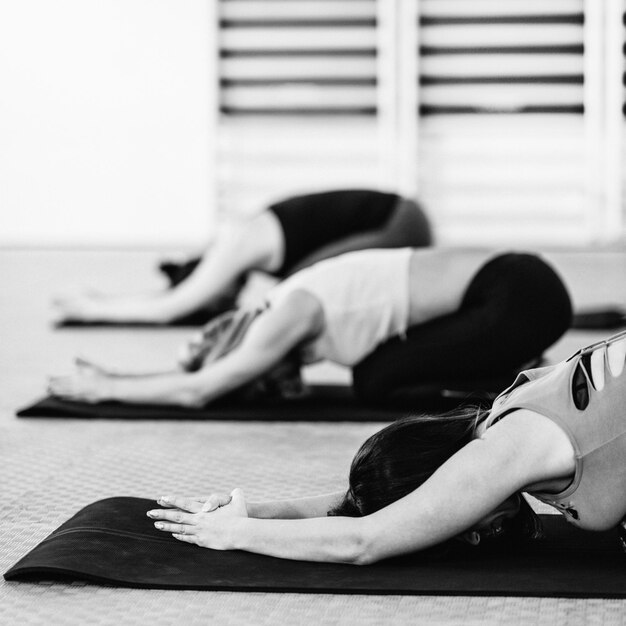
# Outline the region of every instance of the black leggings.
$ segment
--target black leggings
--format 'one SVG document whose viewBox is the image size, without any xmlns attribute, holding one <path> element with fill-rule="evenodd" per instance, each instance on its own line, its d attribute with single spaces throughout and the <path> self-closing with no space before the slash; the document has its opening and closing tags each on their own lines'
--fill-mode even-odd
<svg viewBox="0 0 626 626">
<path fill-rule="evenodd" d="M 405 338 L 395 337 L 384 343 L 353 368 L 353 383 L 356 395 L 371 402 L 410 399 L 418 386 L 477 380 L 511 374 L 530 360 L 538 357 L 569 328 L 572 315 L 570 299 L 564 284 L 551 267 L 535 255 L 510 253 L 496 257 L 481 268 L 468 286 L 459 309 L 455 312 L 409 328 Z"/>
<path fill-rule="evenodd" d="M 394 194 L 369 190 L 339 190 L 293 197 L 270 206 L 269 210 L 275 214 L 281 224 L 285 245 L 284 259 L 282 265 L 274 274 L 280 278 L 284 278 L 319 261 L 352 251 L 376 248 L 423 247 L 432 244 L 431 229 L 424 213 L 416 203 Z"/>
</svg>

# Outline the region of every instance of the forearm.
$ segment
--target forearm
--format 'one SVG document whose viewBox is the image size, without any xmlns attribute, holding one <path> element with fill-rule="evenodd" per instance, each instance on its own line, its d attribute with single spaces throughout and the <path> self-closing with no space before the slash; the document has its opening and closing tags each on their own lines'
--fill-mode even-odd
<svg viewBox="0 0 626 626">
<path fill-rule="evenodd" d="M 327 516 L 328 512 L 340 504 L 346 491 L 341 491 L 320 495 L 300 498 L 260 502 L 247 502 L 249 516 L 254 518 L 271 519 L 297 519 L 323 517 Z"/>
<path fill-rule="evenodd" d="M 363 533 L 363 518 L 333 517 L 319 517 L 312 519 L 287 520 L 239 518 L 233 524 L 232 549 L 238 549 L 280 558 L 296 560 L 360 564 L 366 543 Z"/>
<path fill-rule="evenodd" d="M 188 406 L 197 406 L 202 403 L 200 389 L 201 382 L 196 375 L 183 372 L 171 372 L 171 373 L 142 376 L 115 376 L 110 379 L 109 392 L 108 396 L 100 399 L 105 400 L 112 400 L 130 403 L 147 403 Z"/>
</svg>

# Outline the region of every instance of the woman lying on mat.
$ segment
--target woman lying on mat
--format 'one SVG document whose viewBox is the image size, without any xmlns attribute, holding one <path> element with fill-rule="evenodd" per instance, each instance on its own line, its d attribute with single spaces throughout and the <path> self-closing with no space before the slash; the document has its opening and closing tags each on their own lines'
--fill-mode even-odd
<svg viewBox="0 0 626 626">
<path fill-rule="evenodd" d="M 207 254 L 180 267 L 170 264 L 161 265 L 174 285 L 170 290 L 139 296 L 121 296 L 83 295 L 58 299 L 54 304 L 59 322 L 147 323 L 164 324 L 187 318 L 191 315 L 200 323 L 233 306 L 246 274 L 252 270 L 264 271 L 282 279 L 320 260 L 351 251 L 374 248 L 420 247 L 431 245 L 431 234 L 429 224 L 422 210 L 412 201 L 393 194 L 366 190 L 348 190 L 313 194 L 291 198 L 273 205 L 251 218 L 230 218 L 219 223 L 216 237 Z"/>
<path fill-rule="evenodd" d="M 241 491 L 201 498 L 162 497 L 157 503 L 168 508 L 148 511 L 157 528 L 183 541 L 210 548 L 245 550 L 283 558 L 364 564 L 430 547 L 454 538 L 475 544 L 496 538 L 536 538 L 541 536 L 541 523 L 520 493 L 527 492 L 559 510 L 572 523 L 584 530 L 604 530 L 617 526 L 626 513 L 626 371 L 626 332 L 589 347 L 555 366 L 524 371 L 496 400 L 489 412 L 465 411 L 455 416 L 413 417 L 394 423 L 366 440 L 352 462 L 348 491 L 309 498 L 246 505 Z"/>
<path fill-rule="evenodd" d="M 199 407 L 258 380 L 289 363 L 294 355 L 304 363 L 326 359 L 352 368 L 354 390 L 359 397 L 369 402 L 410 401 L 414 386 L 437 382 L 468 381 L 516 373 L 526 363 L 538 356 L 567 330 L 571 317 L 570 301 L 564 285 L 552 269 L 537 256 L 514 253 L 500 254 L 474 250 L 404 248 L 392 250 L 371 250 L 348 253 L 302 270 L 268 291 L 268 306 L 258 312 L 240 314 L 221 336 L 219 330 L 221 318 L 209 324 L 210 359 L 204 359 L 202 340 L 192 345 L 184 361 L 184 369 L 163 374 L 127 376 L 109 373 L 82 361 L 74 375 L 50 379 L 49 393 L 66 399 L 91 402 L 113 400 L 131 403 L 167 404 Z"/>
</svg>

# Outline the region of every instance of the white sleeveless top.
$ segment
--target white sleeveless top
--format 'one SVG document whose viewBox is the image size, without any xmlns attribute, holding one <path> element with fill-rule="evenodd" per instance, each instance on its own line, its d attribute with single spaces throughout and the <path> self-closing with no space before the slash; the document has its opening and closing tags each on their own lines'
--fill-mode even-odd
<svg viewBox="0 0 626 626">
<path fill-rule="evenodd" d="M 380 344 L 393 336 L 404 334 L 408 326 L 409 308 L 409 264 L 412 252 L 412 248 L 367 250 L 348 253 L 322 261 L 291 276 L 268 292 L 267 297 L 270 305 L 281 302 L 292 291 L 300 289 L 308 292 L 318 299 L 324 312 L 324 327 L 320 335 L 303 347 L 303 360 L 308 363 L 324 359 L 348 366 L 355 365 L 370 353 Z"/>
</svg>

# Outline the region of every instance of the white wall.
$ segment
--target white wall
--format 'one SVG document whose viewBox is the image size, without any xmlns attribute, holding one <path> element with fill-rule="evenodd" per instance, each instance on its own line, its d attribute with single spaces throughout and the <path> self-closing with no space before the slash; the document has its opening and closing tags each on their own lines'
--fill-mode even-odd
<svg viewBox="0 0 626 626">
<path fill-rule="evenodd" d="M 212 48 L 210 22 L 211 0 L 0 0 L 0 245 L 166 245 L 197 244 L 206 238 L 211 219 L 211 146 L 210 127 Z"/>
</svg>

